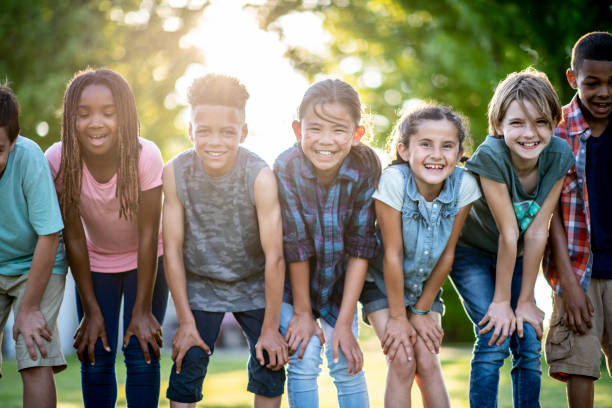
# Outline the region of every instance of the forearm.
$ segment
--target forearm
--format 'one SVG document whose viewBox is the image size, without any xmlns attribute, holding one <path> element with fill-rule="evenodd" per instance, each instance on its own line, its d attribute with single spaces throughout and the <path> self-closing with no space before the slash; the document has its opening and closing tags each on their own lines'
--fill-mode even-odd
<svg viewBox="0 0 612 408">
<path fill-rule="evenodd" d="M 517 244 L 516 237 L 512 235 L 506 236 L 500 234 L 496 266 L 496 278 L 493 302 L 509 302 L 511 293 L 511 284 L 516 261 L 517 249 Z"/>
<path fill-rule="evenodd" d="M 534 233 L 525 235 L 524 243 L 523 266 L 521 289 L 519 297 L 519 301 L 525 301 L 534 302 L 534 289 L 535 283 L 545 248 L 548 236 L 547 229 L 547 225 L 543 226 L 536 226 L 539 228 Z M 532 225 L 531 227 L 537 227 Z"/>
<path fill-rule="evenodd" d="M 59 239 L 59 232 L 52 234 L 39 236 L 34 253 L 28 279 L 19 310 L 38 310 L 40 306 L 40 301 L 42 298 L 52 272 L 53 266 L 55 261 Z"/>
<path fill-rule="evenodd" d="M 439 259 L 429 277 L 424 285 L 422 293 L 415 305 L 416 310 L 427 311 L 431 310 L 434 301 L 440 289 L 451 270 L 454 257 L 454 250 L 450 253 L 445 250 Z"/>
<path fill-rule="evenodd" d="M 179 248 L 172 248 L 166 245 L 164 255 L 164 267 L 166 280 L 171 294 L 176 311 L 179 325 L 186 323 L 194 322 L 194 318 L 189 305 L 187 294 L 187 286 L 185 269 L 182 254 Z"/>
<path fill-rule="evenodd" d="M 349 327 L 351 326 L 356 306 L 363 287 L 367 270 L 368 260 L 354 257 L 349 257 L 346 269 L 342 300 L 338 317 L 337 324 L 343 324 Z"/>
<path fill-rule="evenodd" d="M 91 274 L 88 251 L 84 235 L 81 239 L 71 237 L 65 228 L 64 233 L 66 253 L 71 272 L 73 276 L 85 314 L 88 315 L 96 312 L 100 312 L 99 306 L 95 296 Z"/>
<path fill-rule="evenodd" d="M 134 309 L 140 308 L 142 310 L 151 310 L 152 299 L 157 272 L 157 257 L 158 247 L 157 234 L 153 237 L 146 233 L 147 237 L 139 240 L 137 264 L 137 289 Z"/>
<path fill-rule="evenodd" d="M 404 298 L 404 285 L 403 262 L 403 252 L 401 247 L 396 251 L 386 251 L 383 260 L 383 273 L 389 306 L 390 317 L 406 317 L 405 303 Z"/>
<path fill-rule="evenodd" d="M 280 322 L 280 312 L 284 287 L 285 267 L 284 259 L 280 253 L 276 256 L 266 256 L 265 271 L 265 302 L 266 302 L 264 319 L 263 323 L 263 327 L 278 330 Z"/>
<path fill-rule="evenodd" d="M 294 312 L 295 314 L 302 313 L 312 314 L 312 308 L 310 300 L 310 288 L 309 265 L 308 261 L 303 261 L 301 262 L 294 262 L 290 263 L 289 268 L 290 281 L 291 286 Z"/>
<path fill-rule="evenodd" d="M 549 242 L 553 257 L 554 262 L 558 275 L 559 283 L 563 291 L 567 288 L 579 285 L 579 282 L 572 266 L 569 254 L 566 232 L 557 210 L 552 215 L 550 226 L 550 233 Z"/>
</svg>

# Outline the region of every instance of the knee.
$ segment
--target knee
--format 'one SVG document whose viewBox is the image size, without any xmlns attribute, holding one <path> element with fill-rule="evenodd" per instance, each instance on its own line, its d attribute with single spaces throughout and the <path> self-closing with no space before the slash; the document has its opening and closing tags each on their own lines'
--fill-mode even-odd
<svg viewBox="0 0 612 408">
<path fill-rule="evenodd" d="M 427 353 L 417 359 L 416 368 L 417 373 L 420 378 L 430 378 L 437 375 L 441 374 L 441 368 L 437 356 L 431 353 Z"/>
<path fill-rule="evenodd" d="M 508 338 L 498 346 L 496 343 L 489 345 L 488 343 L 493 333 L 490 332 L 483 335 L 478 336 L 473 353 L 473 362 L 482 363 L 490 363 L 502 366 L 504 361 L 510 354 L 510 342 Z"/>
<path fill-rule="evenodd" d="M 291 359 L 287 369 L 287 374 L 289 379 L 298 379 L 303 380 L 314 379 L 315 381 L 321 371 L 321 365 L 322 361 L 318 358 L 310 357 L 310 358 L 305 354 L 302 360 L 298 362 L 297 356 Z"/>
<path fill-rule="evenodd" d="M 48 366 L 37 366 L 35 367 L 31 367 L 20 370 L 19 372 L 22 378 L 24 384 L 31 382 L 36 382 L 50 378 L 53 379 L 53 372 L 52 367 Z"/>
<path fill-rule="evenodd" d="M 142 371 L 155 370 L 159 369 L 159 361 L 156 357 L 151 347 L 148 348 L 149 354 L 150 363 L 147 363 L 145 359 L 144 354 L 139 344 L 133 345 L 130 343 L 128 346 L 124 348 L 124 361 L 128 370 L 135 370 Z"/>
<path fill-rule="evenodd" d="M 399 381 L 403 383 L 411 383 L 414 378 L 416 370 L 416 364 L 415 359 L 408 360 L 407 356 L 404 351 L 400 351 L 392 361 L 388 365 L 388 376 L 393 380 Z"/>
</svg>

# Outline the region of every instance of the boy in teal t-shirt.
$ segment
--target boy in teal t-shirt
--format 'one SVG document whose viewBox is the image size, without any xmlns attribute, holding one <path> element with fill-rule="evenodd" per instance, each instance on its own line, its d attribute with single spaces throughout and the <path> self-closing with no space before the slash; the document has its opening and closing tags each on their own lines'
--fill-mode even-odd
<svg viewBox="0 0 612 408">
<path fill-rule="evenodd" d="M 66 265 L 63 247 L 60 243 L 60 235 L 63 225 L 56 195 L 47 162 L 40 148 L 32 141 L 18 135 L 19 131 L 18 115 L 19 107 L 12 90 L 5 86 L 0 86 L 0 198 L 0 213 L 2 217 L 0 224 L 0 340 L 11 309 L 15 312 L 15 321 L 13 330 L 18 368 L 23 382 L 23 407 L 47 407 L 56 405 L 56 394 L 53 373 L 63 370 L 66 366 L 60 343 L 56 322 L 63 297 L 66 272 Z"/>
</svg>

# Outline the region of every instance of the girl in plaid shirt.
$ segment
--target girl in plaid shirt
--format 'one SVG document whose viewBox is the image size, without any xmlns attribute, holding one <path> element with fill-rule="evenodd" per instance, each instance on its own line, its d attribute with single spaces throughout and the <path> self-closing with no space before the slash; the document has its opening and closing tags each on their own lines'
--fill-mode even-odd
<svg viewBox="0 0 612 408">
<path fill-rule="evenodd" d="M 363 357 L 357 341 L 357 325 L 356 304 L 363 286 L 369 258 L 373 257 L 376 245 L 372 198 L 380 173 L 380 164 L 374 152 L 359 141 L 366 131 L 361 124 L 361 104 L 357 93 L 351 86 L 340 80 L 326 80 L 314 84 L 307 91 L 298 110 L 299 120 L 292 123 L 298 144 L 279 155 L 273 167 L 279 180 L 279 197 L 282 209 L 284 250 L 289 276 L 281 310 L 281 328 L 292 353 L 288 369 L 288 390 L 290 407 L 318 407 L 317 377 L 320 371 L 322 346 L 327 340 L 326 354 L 329 369 L 337 387 L 339 407 L 356 408 L 369 406 L 366 383 L 362 369 Z"/>
</svg>

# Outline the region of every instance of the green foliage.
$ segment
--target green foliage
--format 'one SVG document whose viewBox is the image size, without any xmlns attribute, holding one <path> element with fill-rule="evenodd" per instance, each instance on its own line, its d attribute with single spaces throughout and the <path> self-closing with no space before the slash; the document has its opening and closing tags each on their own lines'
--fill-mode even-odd
<svg viewBox="0 0 612 408">
<path fill-rule="evenodd" d="M 322 16 L 326 30 L 332 35 L 328 56 L 316 56 L 303 49 L 291 48 L 288 53 L 296 68 L 306 74 L 311 80 L 321 73 L 336 75 L 357 86 L 364 101 L 372 111 L 385 116 L 389 123 L 378 127 L 377 142 L 383 144 L 403 102 L 411 98 L 430 99 L 452 106 L 470 119 L 475 146 L 483 140 L 487 130 L 486 109 L 494 88 L 508 73 L 532 66 L 547 73 L 563 102 L 567 103 L 574 93 L 565 82 L 565 71 L 569 64 L 571 48 L 578 37 L 589 31 L 608 30 L 612 27 L 612 13 L 608 2 L 572 0 L 510 1 L 474 0 L 316 0 L 291 1 L 269 0 L 258 9 L 261 26 L 283 32 L 278 23 L 283 16 L 295 12 L 315 12 Z M 347 57 L 357 58 L 361 66 L 356 72 L 342 71 L 341 66 Z M 380 73 L 380 83 L 366 79 Z"/>
<path fill-rule="evenodd" d="M 67 82 L 76 72 L 89 66 L 96 67 L 106 66 L 119 72 L 126 77 L 135 94 L 142 126 L 142 135 L 157 142 L 161 149 L 172 142 L 172 138 L 185 139 L 173 123 L 180 107 L 164 108 L 165 97 L 174 92 L 175 83 L 190 64 L 204 62 L 196 48 L 179 48 L 179 40 L 193 28 L 205 5 L 205 1 L 185 1 L 184 7 L 171 7 L 165 0 L 106 0 L 95 2 L 79 0 L 4 0 L 0 17 L 0 80 L 7 80 L 16 93 L 22 107 L 20 122 L 22 134 L 35 140 L 44 149 L 60 138 L 62 101 Z M 36 125 L 43 121 L 49 125 L 49 133 L 45 138 L 36 134 Z M 178 23 L 169 31 L 164 30 L 164 24 L 170 19 Z"/>
</svg>

